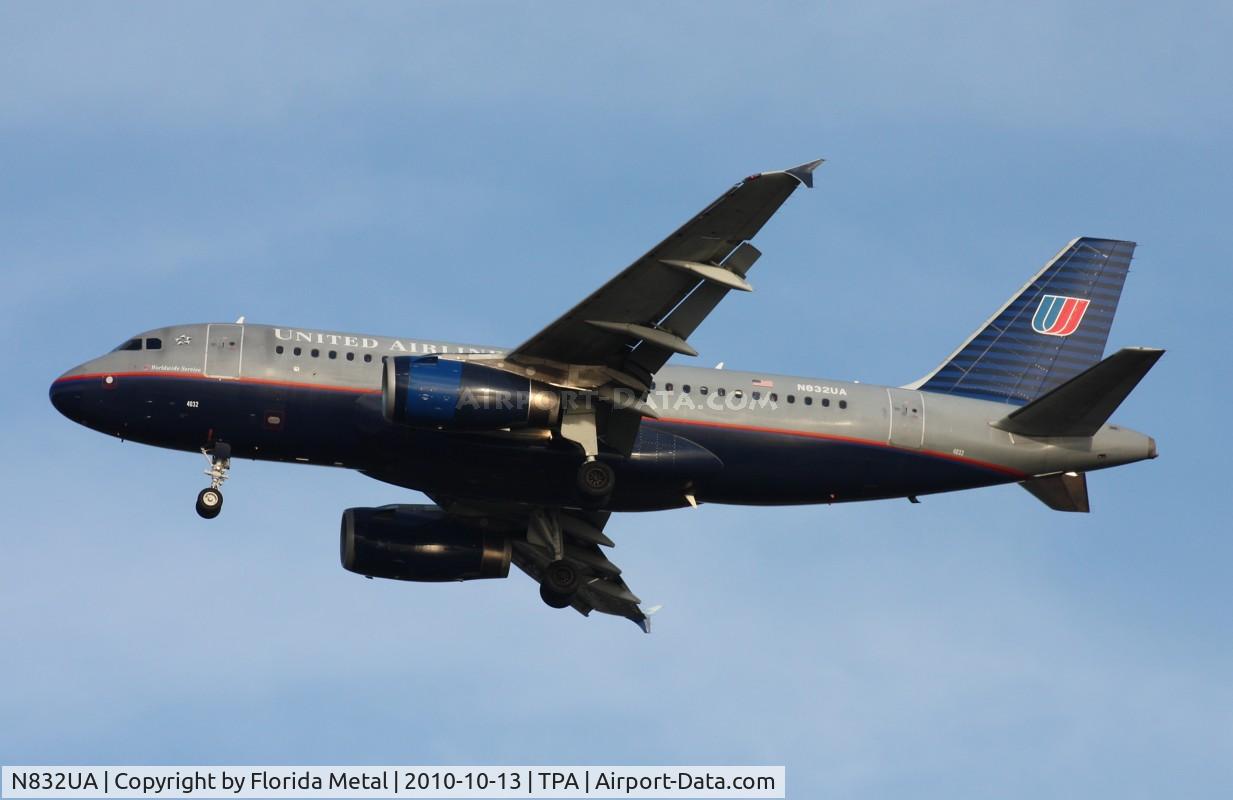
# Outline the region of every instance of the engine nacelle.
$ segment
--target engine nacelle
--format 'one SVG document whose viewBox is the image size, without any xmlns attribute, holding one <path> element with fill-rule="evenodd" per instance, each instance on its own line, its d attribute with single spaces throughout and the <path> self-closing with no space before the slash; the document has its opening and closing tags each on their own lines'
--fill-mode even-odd
<svg viewBox="0 0 1233 800">
<path fill-rule="evenodd" d="M 556 423 L 560 412 L 560 396 L 549 386 L 510 372 L 483 365 L 428 356 L 398 356 L 385 359 L 382 387 L 384 416 L 389 422 L 418 427 L 439 427 L 476 430 L 493 430 L 503 428 L 550 427 Z"/>
<path fill-rule="evenodd" d="M 377 508 L 352 508 L 344 511 L 341 522 L 340 553 L 342 565 L 347 570 L 368 576 L 400 580 L 438 582 L 508 577 L 512 552 L 510 538 L 451 518 L 440 507 L 429 505 L 389 505 Z"/>
</svg>

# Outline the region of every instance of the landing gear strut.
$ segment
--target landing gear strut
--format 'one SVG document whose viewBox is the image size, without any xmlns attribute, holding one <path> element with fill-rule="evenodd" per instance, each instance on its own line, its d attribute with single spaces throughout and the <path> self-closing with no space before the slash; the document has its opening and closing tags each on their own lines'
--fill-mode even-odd
<svg viewBox="0 0 1233 800">
<path fill-rule="evenodd" d="M 203 448 L 201 452 L 209 464 L 209 469 L 204 472 L 211 480 L 210 486 L 199 493 L 197 499 L 195 508 L 198 515 L 206 519 L 212 519 L 218 516 L 221 511 L 223 503 L 223 496 L 220 488 L 227 478 L 230 467 L 231 448 L 226 443 L 218 442 L 211 451 Z"/>
<path fill-rule="evenodd" d="M 580 576 L 576 567 L 571 563 L 561 558 L 546 565 L 541 576 L 540 595 L 545 603 L 554 608 L 564 608 L 569 606 L 580 585 Z"/>
<path fill-rule="evenodd" d="M 576 484 L 580 493 L 591 503 L 602 504 L 612 492 L 615 484 L 615 474 L 611 467 L 597 459 L 599 451 L 594 408 L 567 411 L 562 417 L 561 430 L 561 437 L 580 445 L 585 459 L 579 466 L 576 475 Z"/>
</svg>

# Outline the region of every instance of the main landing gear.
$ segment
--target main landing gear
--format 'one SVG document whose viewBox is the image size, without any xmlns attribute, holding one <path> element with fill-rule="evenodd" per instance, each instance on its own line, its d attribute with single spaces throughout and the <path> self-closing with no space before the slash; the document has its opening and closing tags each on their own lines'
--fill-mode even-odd
<svg viewBox="0 0 1233 800">
<path fill-rule="evenodd" d="M 587 460 L 580 465 L 577 472 L 577 486 L 582 493 L 590 498 L 599 499 L 605 498 L 611 493 L 615 480 L 614 470 L 607 464 L 598 460 Z"/>
<path fill-rule="evenodd" d="M 219 442 L 210 450 L 202 448 L 201 452 L 209 464 L 209 469 L 204 472 L 211 480 L 211 485 L 198 494 L 195 507 L 197 514 L 206 519 L 212 519 L 218 516 L 222 509 L 223 501 L 221 486 L 227 478 L 230 467 L 231 448 L 227 444 Z"/>
<path fill-rule="evenodd" d="M 582 450 L 584 459 L 577 469 L 576 478 L 576 487 L 589 504 L 601 505 L 612 493 L 615 482 L 614 470 L 607 464 L 598 460 L 599 451 L 595 412 L 593 408 L 566 411 L 563 415 L 561 426 L 561 437 L 576 443 Z"/>
<path fill-rule="evenodd" d="M 579 588 L 581 579 L 577 568 L 570 562 L 562 559 L 558 559 L 548 564 L 544 569 L 541 577 L 540 594 L 543 601 L 548 605 L 554 608 L 565 608 L 569 606 L 574 595 Z"/>
<path fill-rule="evenodd" d="M 572 562 L 565 559 L 564 535 L 558 511 L 553 510 L 540 510 L 533 513 L 529 521 L 528 532 L 528 542 L 545 550 L 550 560 L 541 570 L 539 575 L 541 599 L 549 606 L 559 609 L 568 607 L 581 585 L 582 577 L 577 566 Z"/>
</svg>

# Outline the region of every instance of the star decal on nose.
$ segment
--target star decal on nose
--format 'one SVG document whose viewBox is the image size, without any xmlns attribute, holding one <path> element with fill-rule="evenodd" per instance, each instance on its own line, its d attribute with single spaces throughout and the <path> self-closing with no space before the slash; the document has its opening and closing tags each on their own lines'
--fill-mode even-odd
<svg viewBox="0 0 1233 800">
<path fill-rule="evenodd" d="M 186 345 L 191 343 L 192 339 L 190 335 L 186 334 L 182 334 L 176 337 L 175 341 L 177 345 Z"/>
</svg>

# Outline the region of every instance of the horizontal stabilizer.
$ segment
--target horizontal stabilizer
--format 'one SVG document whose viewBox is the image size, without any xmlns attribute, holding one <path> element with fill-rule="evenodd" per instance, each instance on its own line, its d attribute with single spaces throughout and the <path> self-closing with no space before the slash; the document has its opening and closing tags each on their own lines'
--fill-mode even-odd
<svg viewBox="0 0 1233 800">
<path fill-rule="evenodd" d="M 996 422 L 995 427 L 1015 434 L 1044 437 L 1093 436 L 1164 353 L 1164 349 L 1148 348 L 1125 348 L 1077 375 L 1061 385 Z"/>
<path fill-rule="evenodd" d="M 1068 472 L 1044 477 L 1034 478 L 1021 482 L 1023 487 L 1052 509 L 1061 511 L 1086 513 L 1090 511 L 1085 473 Z"/>
</svg>

